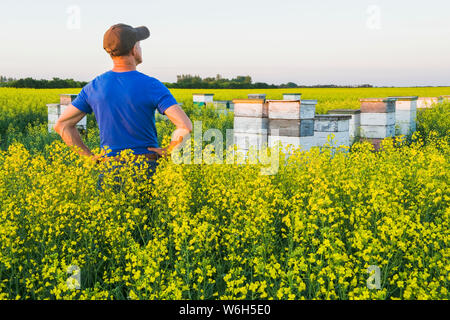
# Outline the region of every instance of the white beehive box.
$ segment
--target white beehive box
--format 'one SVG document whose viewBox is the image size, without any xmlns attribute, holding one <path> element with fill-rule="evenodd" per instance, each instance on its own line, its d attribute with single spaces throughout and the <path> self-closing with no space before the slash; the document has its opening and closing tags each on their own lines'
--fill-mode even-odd
<svg viewBox="0 0 450 320">
<path fill-rule="evenodd" d="M 301 107 L 304 111 L 303 110 L 305 118 L 305 119 L 314 118 L 315 116 L 316 106 L 318 102 L 317 100 L 301 100 Z"/>
<path fill-rule="evenodd" d="M 322 146 L 328 143 L 328 139 L 331 134 L 334 134 L 333 146 L 349 146 L 350 144 L 349 124 L 351 117 L 350 115 L 338 115 L 316 115 L 314 119 L 315 120 L 314 127 L 314 134 L 315 142 L 318 146 Z"/>
<path fill-rule="evenodd" d="M 69 105 L 53 104 L 47 104 L 48 114 L 48 132 L 52 132 L 57 121 L 62 114 L 68 106 Z M 85 116 L 76 125 L 78 129 L 83 130 L 87 130 L 87 117 Z"/>
<path fill-rule="evenodd" d="M 268 124 L 268 118 L 243 117 L 236 117 L 235 115 L 234 120 L 234 132 L 243 133 L 244 133 L 267 134 Z"/>
<path fill-rule="evenodd" d="M 346 115 L 316 115 L 314 119 L 315 120 L 314 125 L 314 132 L 349 132 L 349 122 L 352 116 Z"/>
<path fill-rule="evenodd" d="M 241 100 L 233 100 L 234 110 L 234 117 L 248 117 L 263 118 L 267 118 L 268 114 L 267 104 L 265 100 L 259 99 L 245 99 Z"/>
<path fill-rule="evenodd" d="M 417 95 L 412 97 L 393 97 L 397 99 L 396 104 L 396 113 L 395 111 L 396 121 L 395 125 L 396 127 L 396 134 L 401 135 L 409 135 L 416 131 L 416 126 L 417 104 L 418 99 Z"/>
<path fill-rule="evenodd" d="M 301 100 L 301 95 L 303 94 L 299 93 L 284 93 L 283 96 L 283 100 Z"/>
<path fill-rule="evenodd" d="M 260 150 L 261 149 L 265 146 L 267 146 L 267 134 L 244 133 L 234 132 L 234 143 L 237 147 L 237 149 L 242 150 L 249 150 L 252 148 L 256 150 Z"/>
<path fill-rule="evenodd" d="M 324 115 L 320 114 L 315 116 L 314 121 L 314 134 L 315 142 L 318 146 L 322 146 L 328 142 L 328 137 L 332 134 L 334 134 L 334 146 L 350 146 L 350 128 L 349 124 L 352 117 L 349 115 L 329 115 L 331 114 Z"/>
<path fill-rule="evenodd" d="M 361 113 L 360 109 L 333 109 L 335 110 L 330 110 L 329 109 L 328 114 L 335 115 L 348 115 L 352 117 L 349 121 L 349 133 L 350 143 L 353 143 L 358 136 L 359 138 L 360 121 L 360 117 Z"/>
<path fill-rule="evenodd" d="M 295 119 L 293 120 L 302 119 L 313 119 L 315 114 L 315 103 L 310 101 L 305 102 L 297 100 L 267 100 L 268 106 L 268 117 L 271 119 Z"/>
<path fill-rule="evenodd" d="M 396 121 L 396 113 L 394 112 L 391 112 L 387 113 L 361 113 L 360 118 L 361 127 L 362 126 L 380 126 L 395 125 Z"/>
<path fill-rule="evenodd" d="M 383 139 L 387 137 L 391 137 L 395 136 L 395 125 L 361 125 L 360 133 L 362 138 L 379 139 Z"/>
<path fill-rule="evenodd" d="M 205 105 L 209 103 L 213 103 L 214 99 L 213 101 L 214 94 L 202 94 L 194 93 L 193 96 L 193 100 L 194 104 L 201 106 Z"/>
</svg>

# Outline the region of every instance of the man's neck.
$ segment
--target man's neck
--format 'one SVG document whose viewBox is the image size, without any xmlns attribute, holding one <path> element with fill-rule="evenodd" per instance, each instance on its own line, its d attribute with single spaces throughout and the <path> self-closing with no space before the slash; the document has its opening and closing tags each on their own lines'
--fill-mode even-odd
<svg viewBox="0 0 450 320">
<path fill-rule="evenodd" d="M 117 72 L 122 72 L 135 71 L 136 69 L 136 64 L 134 60 L 135 59 L 114 59 L 114 66 L 112 70 L 112 71 Z"/>
</svg>

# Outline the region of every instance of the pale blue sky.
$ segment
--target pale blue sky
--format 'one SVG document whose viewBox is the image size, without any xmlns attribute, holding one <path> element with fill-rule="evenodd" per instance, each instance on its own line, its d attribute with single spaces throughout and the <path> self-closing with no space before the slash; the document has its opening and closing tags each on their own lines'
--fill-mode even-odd
<svg viewBox="0 0 450 320">
<path fill-rule="evenodd" d="M 277 83 L 292 81 L 301 84 L 353 84 L 370 83 L 376 85 L 450 85 L 450 2 L 446 0 L 369 0 L 322 0 L 318 1 L 282 0 L 231 0 L 221 1 L 191 0 L 187 1 L 149 0 L 69 0 L 50 1 L 46 0 L 0 0 L 0 76 L 47 78 L 57 77 L 88 81 L 111 68 L 110 58 L 102 48 L 103 35 L 110 25 L 121 22 L 136 26 L 147 25 L 151 32 L 151 38 L 142 42 L 145 63 L 138 70 L 164 81 L 174 82 L 178 74 L 197 74 L 201 76 L 214 76 L 219 73 L 226 77 L 241 75 L 251 75 L 254 81 Z M 67 28 L 67 23 L 71 21 L 67 9 L 74 5 L 80 8 L 80 29 Z"/>
</svg>

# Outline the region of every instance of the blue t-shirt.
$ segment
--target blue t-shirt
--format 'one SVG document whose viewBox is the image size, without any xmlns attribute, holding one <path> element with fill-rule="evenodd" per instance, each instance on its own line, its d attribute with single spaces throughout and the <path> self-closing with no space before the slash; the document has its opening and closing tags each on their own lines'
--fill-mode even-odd
<svg viewBox="0 0 450 320">
<path fill-rule="evenodd" d="M 83 88 L 77 97 L 71 104 L 85 113 L 94 113 L 100 130 L 100 147 L 112 149 L 107 156 L 114 156 L 124 149 L 131 149 L 137 154 L 154 153 L 147 150 L 148 147 L 158 147 L 157 133 L 155 123 L 155 109 L 162 114 L 170 107 L 178 103 L 170 92 L 159 80 L 136 71 L 120 72 L 109 71 L 97 77 Z"/>
</svg>

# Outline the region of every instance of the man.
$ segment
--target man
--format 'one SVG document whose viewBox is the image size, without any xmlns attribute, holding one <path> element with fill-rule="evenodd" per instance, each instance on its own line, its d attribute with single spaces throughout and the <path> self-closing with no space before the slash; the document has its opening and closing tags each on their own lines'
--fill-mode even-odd
<svg viewBox="0 0 450 320">
<path fill-rule="evenodd" d="M 78 153 L 98 162 L 101 156 L 95 156 L 83 142 L 75 125 L 88 113 L 94 112 L 99 127 L 101 148 L 107 147 L 112 150 L 105 156 L 116 157 L 123 149 L 133 149 L 136 158 L 140 156 L 154 162 L 161 156 L 168 156 L 174 147 L 181 143 L 185 137 L 192 131 L 192 123 L 170 92 L 160 81 L 137 71 L 135 67 L 143 62 L 140 41 L 147 39 L 150 35 L 149 30 L 145 27 L 134 28 L 124 24 L 118 24 L 111 27 L 104 35 L 103 44 L 105 50 L 110 54 L 114 65 L 113 69 L 97 77 L 83 88 L 78 96 L 59 118 L 55 126 L 55 130 L 62 138 L 67 145 L 79 147 Z M 164 149 L 159 148 L 155 123 L 155 110 L 166 115 L 176 127 L 169 147 Z"/>
</svg>

